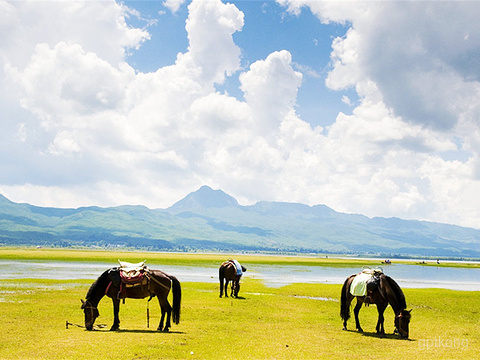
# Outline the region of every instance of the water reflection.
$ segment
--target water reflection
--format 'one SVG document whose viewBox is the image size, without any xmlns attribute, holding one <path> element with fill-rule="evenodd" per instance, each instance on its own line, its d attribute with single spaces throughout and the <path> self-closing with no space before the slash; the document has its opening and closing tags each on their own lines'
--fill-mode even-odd
<svg viewBox="0 0 480 360">
<path fill-rule="evenodd" d="M 441 288 L 457 290 L 471 290 L 480 291 L 480 269 L 453 268 L 441 267 L 429 267 L 414 265 L 393 264 L 384 267 L 384 272 L 393 278 L 404 288 Z M 67 280 L 86 279 L 95 280 L 101 273 L 116 264 L 104 263 L 60 262 L 44 261 L 22 261 L 0 260 L 0 279 L 15 279 L 22 278 Z M 341 284 L 349 275 L 360 272 L 359 267 L 349 267 L 339 268 L 315 266 L 250 265 L 244 276 L 248 278 L 260 279 L 268 286 L 277 287 L 292 283 L 322 283 Z M 216 283 L 218 279 L 218 267 L 165 265 L 160 267 L 152 266 L 174 275 L 181 281 L 192 282 L 205 282 Z"/>
</svg>

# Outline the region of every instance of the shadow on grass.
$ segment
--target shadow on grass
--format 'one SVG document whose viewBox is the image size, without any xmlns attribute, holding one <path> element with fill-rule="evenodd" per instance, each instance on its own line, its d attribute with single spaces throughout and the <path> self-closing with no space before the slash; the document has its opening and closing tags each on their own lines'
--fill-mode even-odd
<svg viewBox="0 0 480 360">
<path fill-rule="evenodd" d="M 246 298 L 241 296 L 237 296 L 239 297 L 223 297 L 224 299 L 239 300 L 246 300 Z"/>
<path fill-rule="evenodd" d="M 97 331 L 102 332 L 123 333 L 130 333 L 147 334 L 151 333 L 172 334 L 185 334 L 184 332 L 180 331 L 171 331 L 165 332 L 152 329 L 121 329 L 113 331 L 111 331 L 107 329 L 103 330 L 97 329 L 93 331 Z"/>
<path fill-rule="evenodd" d="M 357 330 L 346 330 L 347 332 L 356 333 L 363 336 L 368 337 L 383 339 L 397 340 L 410 341 L 415 341 L 417 340 L 413 339 L 407 338 L 409 339 L 401 338 L 399 335 L 395 334 L 381 334 L 374 332 L 360 332 Z"/>
<path fill-rule="evenodd" d="M 403 338 L 396 334 L 381 334 L 374 332 L 363 332 L 362 335 L 368 337 L 380 338 L 393 340 L 414 341 L 416 341 L 412 339 L 409 339 Z"/>
</svg>

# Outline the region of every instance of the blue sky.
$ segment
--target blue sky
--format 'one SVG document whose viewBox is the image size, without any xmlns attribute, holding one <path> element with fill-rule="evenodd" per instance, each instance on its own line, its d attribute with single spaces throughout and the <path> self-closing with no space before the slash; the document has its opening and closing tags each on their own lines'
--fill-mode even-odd
<svg viewBox="0 0 480 360">
<path fill-rule="evenodd" d="M 331 43 L 334 38 L 344 36 L 348 29 L 348 25 L 336 24 L 324 24 L 307 8 L 298 15 L 290 13 L 275 1 L 242 0 L 230 2 L 245 14 L 245 24 L 241 31 L 234 34 L 235 43 L 242 49 L 242 66 L 246 68 L 255 61 L 266 58 L 271 52 L 286 49 L 290 52 L 297 67 L 305 71 L 302 85 L 297 99 L 299 115 L 314 126 L 327 126 L 333 123 L 339 111 L 347 112 L 351 111 L 351 107 L 342 102 L 342 95 L 350 96 L 354 102 L 357 96 L 354 91 L 332 91 L 326 88 L 324 83 L 330 64 Z M 136 69 L 143 72 L 151 72 L 174 63 L 178 52 L 187 52 L 188 42 L 185 21 L 188 16 L 187 3 L 183 3 L 174 14 L 160 1 L 135 1 L 125 1 L 127 6 L 140 12 L 142 18 L 130 17 L 127 22 L 140 27 L 148 26 L 151 39 L 127 57 L 127 61 Z M 216 87 L 220 91 L 225 91 L 240 99 L 243 95 L 239 88 L 238 74 L 226 78 L 225 83 Z"/>
<path fill-rule="evenodd" d="M 92 0 L 0 1 L 0 193 L 14 201 L 46 206 L 66 207 L 141 204 L 153 208 L 165 208 L 204 185 L 227 192 L 245 206 L 261 200 L 323 204 L 342 212 L 443 222 L 479 228 L 480 209 L 480 61 L 480 2 L 433 1 L 368 1 L 362 2 L 303 0 L 251 1 L 192 0 L 136 1 Z"/>
</svg>

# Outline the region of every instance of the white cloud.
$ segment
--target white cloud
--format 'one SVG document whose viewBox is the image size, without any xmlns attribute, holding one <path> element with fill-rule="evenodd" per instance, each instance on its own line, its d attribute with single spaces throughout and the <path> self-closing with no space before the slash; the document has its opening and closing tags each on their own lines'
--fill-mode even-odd
<svg viewBox="0 0 480 360">
<path fill-rule="evenodd" d="M 223 83 L 225 75 L 230 75 L 239 69 L 240 63 L 240 50 L 233 41 L 232 34 L 242 29 L 244 22 L 244 15 L 232 4 L 221 4 L 217 1 L 193 1 L 189 6 L 189 16 L 186 23 L 186 29 L 188 33 L 189 43 L 188 52 L 185 56 L 191 57 L 191 61 L 200 68 L 202 77 L 205 81 L 219 83 Z"/>
<path fill-rule="evenodd" d="M 354 182 L 341 185 L 342 190 L 352 191 L 352 201 L 346 206 L 346 194 L 340 196 L 338 209 L 349 211 L 362 208 L 364 213 L 423 218 L 451 222 L 462 222 L 475 226 L 471 214 L 480 215 L 479 209 L 469 205 L 467 217 L 463 203 L 472 203 L 465 199 L 474 194 L 473 189 L 478 188 L 480 151 L 478 122 L 474 120 L 479 115 L 480 69 L 475 60 L 479 55 L 480 43 L 472 40 L 472 34 L 480 35 L 480 27 L 474 15 L 480 10 L 480 3 L 452 2 L 338 2 L 302 0 L 298 1 L 281 0 L 280 3 L 293 13 L 298 14 L 307 6 L 325 23 L 335 22 L 351 26 L 344 36 L 336 38 L 332 43 L 332 67 L 326 79 L 327 87 L 339 91 L 354 87 L 361 100 L 351 116 L 339 116 L 329 130 L 328 140 L 337 139 L 338 153 L 347 158 L 335 160 L 339 165 L 337 172 L 345 170 L 343 166 L 362 167 L 368 181 L 364 181 L 360 173 Z M 392 163 L 403 164 L 405 174 L 399 177 Z M 450 153 L 449 160 L 442 159 L 442 153 Z M 456 152 L 458 160 L 451 160 Z M 446 171 L 436 171 L 437 166 Z"/>
<path fill-rule="evenodd" d="M 280 49 L 252 63 L 248 69 L 240 69 L 241 51 L 232 37 L 249 20 L 233 5 L 215 1 L 192 1 L 186 26 L 189 42 L 188 52 L 178 54 L 176 62 L 151 73 L 137 72 L 124 61 L 127 50 L 137 48 L 150 37 L 146 31 L 127 26 L 124 19 L 131 11 L 113 2 L 0 2 L 4 15 L 0 21 L 1 73 L 0 106 L 6 117 L 0 125 L 0 150 L 3 156 L 0 162 L 0 192 L 14 200 L 54 206 L 107 205 L 138 203 L 153 207 L 165 207 L 204 184 L 221 188 L 243 201 L 272 200 L 327 204 L 337 210 L 375 215 L 437 220 L 475 226 L 480 210 L 473 200 L 480 189 L 479 93 L 478 65 L 467 66 L 479 46 L 474 42 L 480 32 L 467 5 L 412 3 L 281 1 L 295 14 L 308 5 L 323 23 L 337 22 L 351 25 L 345 36 L 332 40 L 331 67 L 325 82 L 331 90 L 355 89 L 359 97 L 350 114 L 340 113 L 329 128 L 312 127 L 296 114 L 298 91 L 302 84 L 302 75 L 289 50 Z M 244 100 L 215 90 L 229 76 L 238 77 Z M 456 155 L 461 151 L 462 159 L 443 159 L 445 153 Z M 165 2 L 174 13 L 181 2 Z M 411 29 L 421 18 L 426 24 Z M 465 23 L 454 25 L 454 19 L 465 19 Z"/>
<path fill-rule="evenodd" d="M 345 104 L 349 106 L 352 106 L 353 105 L 352 102 L 348 96 L 344 95 L 343 94 L 341 101 Z"/>
<path fill-rule="evenodd" d="M 186 1 L 184 0 L 165 0 L 163 3 L 163 5 L 169 9 L 172 13 L 176 13 L 179 9 L 181 5 Z"/>
<path fill-rule="evenodd" d="M 7 65 L 6 72 L 19 86 L 23 95 L 22 104 L 36 114 L 46 122 L 55 122 L 56 124 L 68 122 L 70 117 L 80 114 L 93 113 L 104 110 L 117 108 L 122 100 L 127 82 L 132 80 L 135 71 L 124 65 L 120 68 L 113 67 L 94 53 L 87 53 L 77 44 L 70 44 L 60 41 L 53 49 L 43 43 L 36 46 L 29 63 L 22 71 Z"/>
<path fill-rule="evenodd" d="M 8 2 L 1 0 L 2 9 L 8 9 L 2 15 L 2 36 L 0 43 L 0 49 L 4 57 L 21 69 L 28 61 L 37 44 L 44 43 L 52 47 L 61 42 L 78 44 L 87 52 L 91 52 L 115 66 L 124 59 L 125 53 L 128 48 L 137 48 L 143 42 L 149 38 L 149 34 L 144 30 L 127 26 L 125 19 L 127 12 L 124 6 L 111 0 L 103 1 L 18 1 Z"/>
<path fill-rule="evenodd" d="M 302 78 L 301 73 L 294 71 L 291 64 L 291 55 L 288 51 L 284 50 L 279 52 L 275 52 L 271 54 L 264 60 L 257 61 L 250 66 L 250 70 L 240 75 L 241 89 L 244 93 L 247 104 L 251 107 L 256 117 L 256 125 L 264 136 L 277 129 L 286 113 L 295 105 L 296 101 L 297 91 L 301 84 Z"/>
</svg>

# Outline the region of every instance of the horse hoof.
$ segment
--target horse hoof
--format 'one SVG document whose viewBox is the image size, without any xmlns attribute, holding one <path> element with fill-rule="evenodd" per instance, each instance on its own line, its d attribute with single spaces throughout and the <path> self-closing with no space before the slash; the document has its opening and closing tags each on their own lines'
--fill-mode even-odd
<svg viewBox="0 0 480 360">
<path fill-rule="evenodd" d="M 119 327 L 112 326 L 109 331 L 118 331 L 119 329 Z"/>
</svg>

